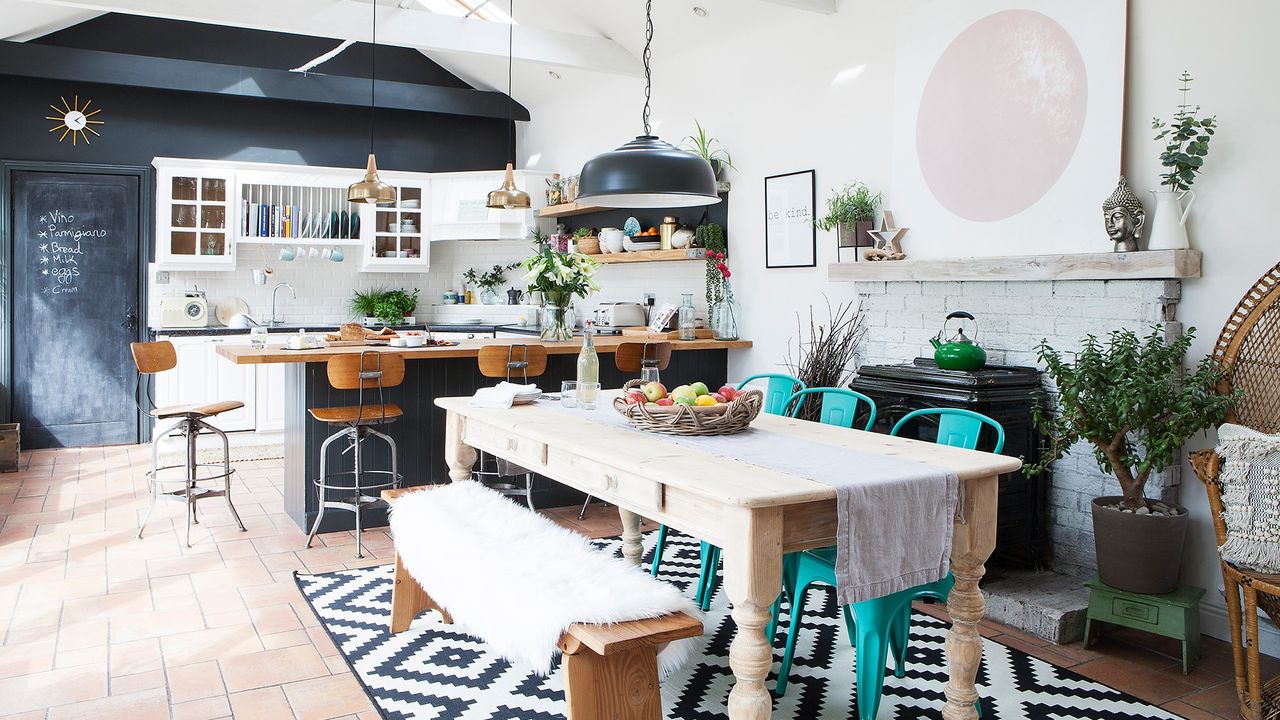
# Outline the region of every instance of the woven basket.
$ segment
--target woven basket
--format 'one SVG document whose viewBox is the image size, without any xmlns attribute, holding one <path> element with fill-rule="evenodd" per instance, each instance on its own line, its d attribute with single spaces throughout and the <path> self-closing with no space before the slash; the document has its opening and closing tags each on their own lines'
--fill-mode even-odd
<svg viewBox="0 0 1280 720">
<path fill-rule="evenodd" d="M 758 390 L 749 390 L 740 394 L 732 401 L 714 406 L 696 406 L 678 405 L 650 408 L 642 404 L 627 404 L 626 398 L 627 393 L 642 386 L 642 380 L 630 380 L 623 386 L 623 395 L 614 399 L 614 409 L 627 418 L 632 426 L 645 431 L 674 435 L 697 436 L 725 435 L 737 433 L 747 429 L 760 412 L 763 404 L 763 393 Z"/>
<path fill-rule="evenodd" d="M 576 239 L 578 253 L 589 255 L 601 254 L 600 243 L 598 236 L 586 236 Z"/>
</svg>

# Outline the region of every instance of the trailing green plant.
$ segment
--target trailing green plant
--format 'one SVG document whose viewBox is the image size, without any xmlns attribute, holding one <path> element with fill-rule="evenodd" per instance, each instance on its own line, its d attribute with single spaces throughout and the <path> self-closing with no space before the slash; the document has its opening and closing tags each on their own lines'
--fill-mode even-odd
<svg viewBox="0 0 1280 720">
<path fill-rule="evenodd" d="M 686 136 L 681 146 L 687 151 L 700 156 L 709 163 L 716 161 L 727 167 L 736 169 L 732 162 L 730 154 L 723 146 L 714 147 L 721 144 L 717 138 L 709 137 L 699 122 L 695 119 L 696 134 Z"/>
<path fill-rule="evenodd" d="M 1028 467 L 1028 472 L 1041 473 L 1082 439 L 1090 443 L 1099 469 L 1116 477 L 1123 491 L 1122 509 L 1136 510 L 1146 504 L 1144 490 L 1149 476 L 1178 461 L 1182 445 L 1191 435 L 1220 423 L 1238 394 L 1222 395 L 1214 391 L 1223 377 L 1223 369 L 1210 358 L 1203 359 L 1189 375 L 1182 365 L 1195 333 L 1195 327 L 1169 342 L 1157 326 L 1143 339 L 1131 330 L 1113 330 L 1105 343 L 1091 333 L 1083 341 L 1071 362 L 1044 340 L 1038 345 L 1038 356 L 1057 392 L 1045 392 L 1040 403 L 1033 405 L 1033 424 L 1046 436 L 1046 446 L 1039 462 Z"/>
<path fill-rule="evenodd" d="M 386 325 L 402 324 L 404 317 L 412 315 L 417 305 L 419 290 L 415 288 L 411 294 L 402 289 L 394 290 L 377 290 L 365 292 L 357 291 L 352 306 L 364 317 L 375 317 Z"/>
<path fill-rule="evenodd" d="M 1177 111 L 1168 123 L 1157 117 L 1153 118 L 1152 129 L 1157 131 L 1154 140 L 1165 141 L 1164 151 L 1160 153 L 1161 165 L 1169 171 L 1160 175 L 1162 185 L 1167 186 L 1170 191 L 1179 192 L 1190 189 L 1201 169 L 1209 150 L 1209 143 L 1218 126 L 1215 116 L 1199 118 L 1200 106 L 1188 104 L 1187 97 L 1193 78 L 1185 70 L 1180 77 L 1182 102 L 1177 106 Z"/>
<path fill-rule="evenodd" d="M 706 267 L 706 299 L 708 308 L 723 299 L 723 275 L 718 268 L 718 262 L 711 253 L 721 254 L 726 252 L 727 246 L 723 227 L 715 223 L 710 223 L 698 226 L 695 230 L 695 244 L 707 250 Z"/>
<path fill-rule="evenodd" d="M 827 213 L 814 222 L 815 227 L 826 232 L 848 223 L 867 221 L 874 221 L 879 207 L 883 201 L 883 193 L 872 194 L 866 183 L 855 181 L 834 192 L 827 200 Z"/>
<path fill-rule="evenodd" d="M 824 324 L 816 321 L 812 304 L 809 309 L 809 324 L 806 335 L 799 312 L 797 315 L 797 335 L 794 339 L 794 346 L 788 348 L 784 363 L 788 373 L 803 382 L 806 387 L 846 387 L 852 378 L 859 349 L 866 331 L 864 319 L 856 302 L 840 303 L 833 308 L 827 297 L 827 319 Z M 817 395 L 809 395 L 805 399 L 797 417 L 817 422 L 821 409 L 821 398 Z"/>
<path fill-rule="evenodd" d="M 519 266 L 518 261 L 506 265 L 496 264 L 490 269 L 485 271 L 478 271 L 474 268 L 468 269 L 463 275 L 464 279 L 469 283 L 481 289 L 493 289 L 505 283 L 505 273 Z"/>
</svg>

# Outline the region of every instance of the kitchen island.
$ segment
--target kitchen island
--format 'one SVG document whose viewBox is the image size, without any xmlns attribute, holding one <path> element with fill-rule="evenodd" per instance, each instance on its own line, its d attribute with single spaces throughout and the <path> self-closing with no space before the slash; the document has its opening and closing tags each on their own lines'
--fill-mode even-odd
<svg viewBox="0 0 1280 720">
<path fill-rule="evenodd" d="M 216 351 L 228 361 L 241 365 L 286 364 L 283 498 L 286 513 L 306 532 L 319 509 L 311 480 L 320 474 L 320 444 L 337 429 L 311 418 L 307 409 L 356 404 L 356 392 L 334 390 L 328 382 L 325 363 L 332 356 L 354 354 L 370 349 L 402 355 L 407 362 L 404 383 L 385 391 L 385 401 L 400 405 L 405 415 L 383 429 L 397 441 L 399 470 L 405 486 L 450 482 L 445 457 L 445 412 L 434 405 L 435 398 L 470 395 L 495 381 L 480 374 L 476 358 L 481 348 L 492 345 L 543 345 L 548 351 L 547 371 L 534 380 L 546 392 L 558 391 L 563 380 L 574 380 L 581 339 L 549 344 L 533 338 L 462 339 L 458 345 L 446 347 L 398 348 L 341 347 L 298 351 L 284 349 L 274 340 L 264 348 L 253 348 L 247 343 L 221 345 Z M 672 342 L 675 352 L 661 379 L 668 387 L 702 380 L 713 388 L 728 381 L 728 351 L 751 347 L 751 341 L 692 340 Z M 604 387 L 618 387 L 634 376 L 616 370 L 611 355 L 620 344 L 638 340 L 613 336 L 594 339 L 600 358 L 600 381 Z M 539 503 L 563 504 L 581 500 L 582 495 L 539 478 Z M 353 514 L 329 512 L 324 516 L 321 533 L 355 528 Z M 364 446 L 369 469 L 389 468 L 389 457 L 381 442 Z M 350 464 L 350 457 L 335 450 L 329 453 L 328 470 L 336 473 Z M 364 527 L 385 525 L 385 511 L 373 507 L 364 514 Z M 614 412 L 602 405 L 594 412 Z"/>
</svg>

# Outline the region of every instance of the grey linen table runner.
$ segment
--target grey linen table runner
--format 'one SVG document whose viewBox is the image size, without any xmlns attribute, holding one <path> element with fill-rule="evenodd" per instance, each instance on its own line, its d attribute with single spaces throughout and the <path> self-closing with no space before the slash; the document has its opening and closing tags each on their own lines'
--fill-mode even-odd
<svg viewBox="0 0 1280 720">
<path fill-rule="evenodd" d="M 608 404 L 607 395 L 595 411 L 567 409 L 556 403 L 551 407 L 573 414 L 766 469 L 810 479 L 836 489 L 838 518 L 836 571 L 838 603 L 848 604 L 876 598 L 941 579 L 949 570 L 953 523 L 959 502 L 960 487 L 957 475 L 948 468 L 834 446 L 753 427 L 737 434 L 705 437 L 665 435 L 636 430 Z"/>
</svg>

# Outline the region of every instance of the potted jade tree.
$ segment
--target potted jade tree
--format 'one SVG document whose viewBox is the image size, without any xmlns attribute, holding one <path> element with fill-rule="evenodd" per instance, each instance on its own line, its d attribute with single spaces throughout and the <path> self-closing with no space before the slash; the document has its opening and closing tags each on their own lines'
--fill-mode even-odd
<svg viewBox="0 0 1280 720">
<path fill-rule="evenodd" d="M 875 243 L 868 233 L 873 230 L 876 215 L 883 198 L 883 193 L 872 194 L 869 187 L 864 183 L 855 181 L 834 192 L 827 200 L 828 212 L 814 223 L 817 228 L 824 231 L 837 230 L 839 248 L 872 247 Z"/>
<path fill-rule="evenodd" d="M 1046 392 L 1045 402 L 1033 407 L 1033 422 L 1048 443 L 1041 461 L 1027 470 L 1041 473 L 1080 440 L 1089 443 L 1099 468 L 1117 478 L 1122 495 L 1094 498 L 1091 505 L 1098 570 L 1101 582 L 1124 591 L 1158 595 L 1176 590 L 1188 517 L 1185 508 L 1144 495 L 1148 478 L 1181 460 L 1181 447 L 1188 437 L 1221 422 L 1235 396 L 1214 393 L 1224 373 L 1210 358 L 1203 359 L 1192 373 L 1184 371 L 1184 359 L 1196 329 L 1167 341 L 1162 330 L 1155 328 L 1143 339 L 1130 330 L 1113 330 L 1105 342 L 1093 335 L 1086 336 L 1070 361 L 1043 339 L 1038 348 L 1039 357 L 1055 387 L 1056 400 Z"/>
</svg>

